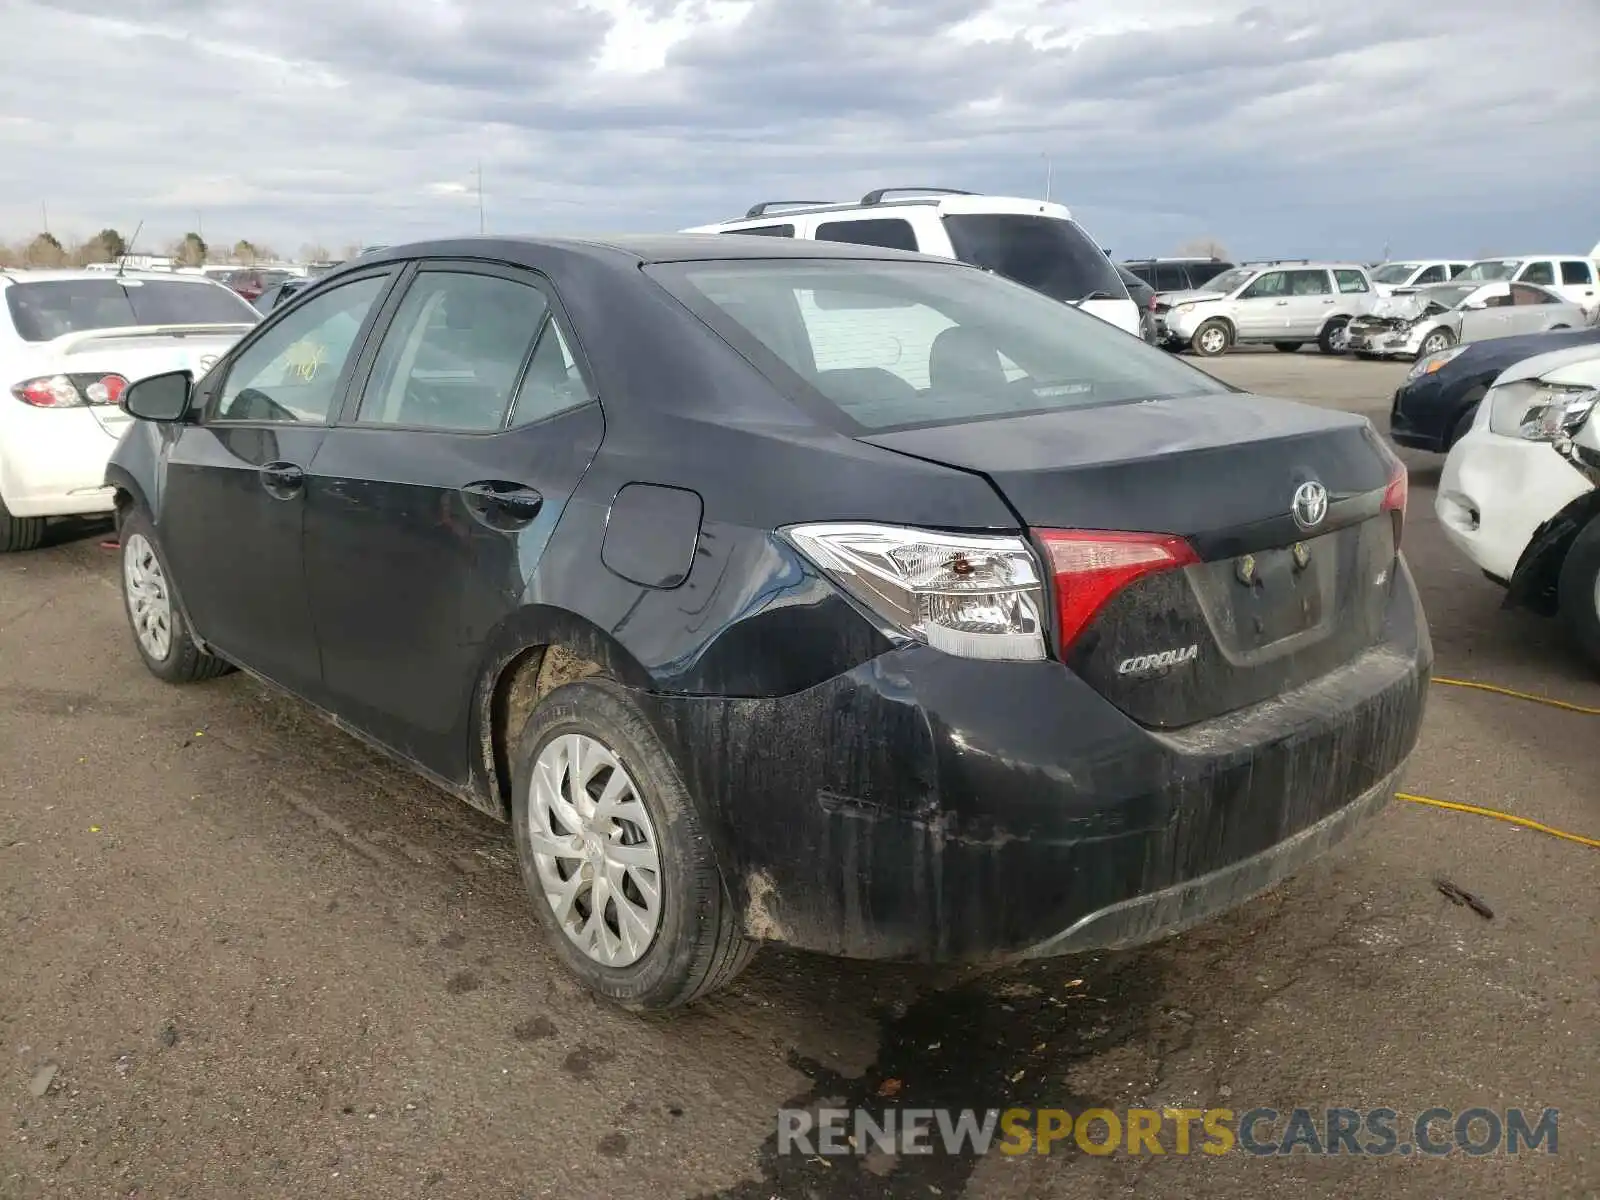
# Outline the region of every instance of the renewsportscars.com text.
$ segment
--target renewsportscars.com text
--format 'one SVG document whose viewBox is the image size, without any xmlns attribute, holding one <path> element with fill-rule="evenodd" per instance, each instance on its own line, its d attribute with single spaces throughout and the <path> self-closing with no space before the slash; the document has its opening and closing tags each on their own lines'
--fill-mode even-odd
<svg viewBox="0 0 1600 1200">
<path fill-rule="evenodd" d="M 996 1151 L 1008 1155 L 1061 1153 L 1218 1156 L 1240 1152 L 1260 1156 L 1292 1155 L 1425 1156 L 1558 1153 L 1559 1109 L 1545 1107 L 1534 1115 L 1520 1108 L 1427 1108 L 1408 1119 L 1392 1108 L 1295 1108 L 1288 1111 L 1259 1107 L 1242 1111 L 1228 1108 L 1090 1109 L 1077 1113 L 1052 1108 L 972 1109 L 787 1109 L 778 1111 L 777 1153 L 844 1157 L 871 1153 L 981 1155 Z"/>
</svg>

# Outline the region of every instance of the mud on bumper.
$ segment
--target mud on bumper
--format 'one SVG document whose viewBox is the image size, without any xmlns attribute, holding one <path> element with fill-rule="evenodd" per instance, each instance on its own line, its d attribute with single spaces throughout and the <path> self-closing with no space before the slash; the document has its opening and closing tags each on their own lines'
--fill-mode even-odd
<svg viewBox="0 0 1600 1200">
<path fill-rule="evenodd" d="M 1408 571 L 1400 570 L 1383 641 L 1348 665 L 1268 702 L 1178 731 L 1157 732 L 1137 725 L 1058 662 L 1004 663 L 956 659 L 919 646 L 893 651 L 806 692 L 775 699 L 641 696 L 703 810 L 731 894 L 750 936 L 847 957 L 929 961 L 991 961 L 1146 941 L 1222 910 L 1269 886 L 1354 830 L 1379 809 L 1418 739 L 1433 654 Z"/>
</svg>

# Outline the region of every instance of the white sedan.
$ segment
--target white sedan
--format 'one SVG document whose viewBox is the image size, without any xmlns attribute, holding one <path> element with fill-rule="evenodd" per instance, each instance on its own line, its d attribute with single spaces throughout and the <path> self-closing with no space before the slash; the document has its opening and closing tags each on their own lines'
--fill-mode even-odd
<svg viewBox="0 0 1600 1200">
<path fill-rule="evenodd" d="M 1490 578 L 1507 586 L 1509 603 L 1561 618 L 1588 656 L 1600 667 L 1600 456 L 1600 346 L 1586 345 L 1534 356 L 1501 373 L 1480 405 L 1472 429 L 1453 446 L 1445 463 L 1435 505 L 1447 537 Z"/>
<path fill-rule="evenodd" d="M 117 405 L 129 382 L 172 370 L 188 370 L 198 378 L 260 318 L 256 310 L 229 289 L 203 277 L 158 273 L 62 270 L 0 273 L 0 386 L 10 395 L 0 395 L 0 553 L 32 549 L 40 543 L 47 518 L 111 512 L 113 492 L 103 481 L 107 460 L 130 419 Z"/>
</svg>

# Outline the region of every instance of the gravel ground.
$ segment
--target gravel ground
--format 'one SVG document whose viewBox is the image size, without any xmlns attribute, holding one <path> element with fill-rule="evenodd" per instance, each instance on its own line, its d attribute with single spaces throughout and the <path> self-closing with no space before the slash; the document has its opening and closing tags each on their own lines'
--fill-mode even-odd
<svg viewBox="0 0 1600 1200">
<path fill-rule="evenodd" d="M 1096 1197 L 1105 1196 L 1574 1197 L 1600 1194 L 1595 1049 L 1600 1042 L 1595 851 L 1486 819 L 1396 804 L 1367 837 L 1239 912 L 1146 950 L 1050 962 L 977 979 L 765 952 L 734 989 L 672 1019 L 636 1019 L 586 998 L 540 942 L 503 830 L 239 676 L 181 690 L 154 682 L 136 659 L 119 606 L 115 561 L 95 530 L 65 529 L 49 548 L 0 562 L 0 1197 L 738 1197 Z M 775 1110 L 830 1101 L 881 1106 L 889 1093 L 900 1106 L 1219 1107 L 1561 1108 L 1559 1154 L 1425 1158 L 1084 1155 L 811 1159 L 776 1154 Z M 1592 718 L 1459 689 L 1437 688 L 1407 783 L 1416 793 L 1513 810 L 1592 837 L 1600 834 Z M 1430 511 L 1440 460 L 1413 454 L 1412 515 L 1405 542 L 1432 621 L 1440 671 L 1600 706 L 1600 688 L 1547 623 L 1498 611 L 1499 593 L 1445 546 Z M 1207 367 L 1236 384 L 1382 417 L 1402 368 L 1301 355 L 1232 355 Z M 1484 898 L 1491 921 L 1439 894 L 1437 876 Z"/>
</svg>

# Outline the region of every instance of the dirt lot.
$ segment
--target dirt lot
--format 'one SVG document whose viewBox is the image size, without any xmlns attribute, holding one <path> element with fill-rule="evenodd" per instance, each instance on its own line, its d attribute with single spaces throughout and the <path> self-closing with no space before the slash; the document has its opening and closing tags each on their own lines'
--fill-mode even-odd
<svg viewBox="0 0 1600 1200">
<path fill-rule="evenodd" d="M 768 952 L 730 992 L 671 1020 L 639 1020 L 586 999 L 540 943 L 502 830 L 240 678 L 176 690 L 149 679 L 133 652 L 119 606 L 114 555 L 75 530 L 44 551 L 0 560 L 0 1196 L 163 1197 L 767 1197 L 1414 1196 L 1591 1196 L 1600 1191 L 1596 851 L 1490 820 L 1397 803 L 1364 840 L 1239 913 L 1147 950 L 1056 962 L 973 981 Z M 1561 1108 L 1559 1154 L 1421 1159 L 1085 1156 L 809 1160 L 775 1154 L 775 1109 L 827 1100 L 877 1105 L 889 1079 L 901 1106 L 1215 1107 Z M 1414 792 L 1516 811 L 1589 836 L 1600 834 L 1594 719 L 1462 689 L 1437 688 L 1407 784 Z M 1439 460 L 1415 455 L 1407 548 L 1432 621 L 1440 671 L 1600 706 L 1600 689 L 1545 623 L 1498 612 L 1499 593 L 1445 547 L 1431 513 Z M 1231 355 L 1212 369 L 1242 385 L 1382 416 L 1403 369 L 1306 355 Z M 1493 921 L 1442 897 L 1436 876 L 1485 898 Z"/>
</svg>

